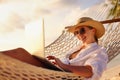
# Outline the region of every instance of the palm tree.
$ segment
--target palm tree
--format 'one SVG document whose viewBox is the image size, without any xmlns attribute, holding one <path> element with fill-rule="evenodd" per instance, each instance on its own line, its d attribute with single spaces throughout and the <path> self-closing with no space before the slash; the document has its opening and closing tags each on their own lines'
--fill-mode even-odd
<svg viewBox="0 0 120 80">
<path fill-rule="evenodd" d="M 120 15 L 120 0 L 108 0 L 112 2 L 110 3 L 114 6 L 113 7 L 110 11 L 108 15 L 108 19 L 111 15 L 113 18 L 118 18 Z"/>
</svg>

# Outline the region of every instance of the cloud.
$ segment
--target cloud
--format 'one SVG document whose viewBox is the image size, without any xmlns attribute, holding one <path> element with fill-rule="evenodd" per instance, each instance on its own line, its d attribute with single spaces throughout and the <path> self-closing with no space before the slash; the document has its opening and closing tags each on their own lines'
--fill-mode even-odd
<svg viewBox="0 0 120 80">
<path fill-rule="evenodd" d="M 45 42 L 49 41 L 48 42 L 52 41 L 51 42 L 60 35 L 62 31 L 65 27 L 65 26 L 72 25 L 75 23 L 79 16 L 82 11 L 81 6 L 83 2 L 83 0 L 55 0 L 55 1 L 50 3 L 47 8 L 51 11 L 52 17 L 49 17 L 45 18 L 45 23 L 48 23 L 44 26 L 46 26 L 46 30 L 45 28 L 46 33 L 44 34 L 46 34 L 46 38 L 49 38 L 45 40 L 47 41 Z M 49 32 L 55 35 L 54 36 L 54 37 L 48 33 Z M 58 27 L 54 30 L 56 30 L 54 33 L 53 29 L 56 27 Z M 84 5 L 86 5 L 85 3 Z M 51 40 L 48 40 L 49 39 Z"/>
<path fill-rule="evenodd" d="M 65 7 L 70 8 L 79 7 L 86 8 L 92 5 L 103 2 L 104 1 L 106 0 L 91 0 L 93 1 L 89 0 L 57 0 L 54 4 L 53 2 L 54 7 L 56 5 L 60 7 L 62 6 L 63 9 Z"/>
<path fill-rule="evenodd" d="M 29 0 L 25 2 L 24 1 L 16 0 L 11 0 L 11 2 L 8 1 L 10 0 L 4 0 L 6 1 L 1 1 L 0 8 L 0 18 L 1 16 L 0 21 L 0 32 L 3 33 L 11 32 L 15 30 L 16 29 L 24 29 L 24 26 L 28 23 L 38 19 L 43 16 L 51 14 L 50 13 L 50 11 L 44 7 L 43 6 L 45 5 L 40 5 L 41 3 L 40 4 L 38 0 L 38 3 L 30 0 L 29 2 Z"/>
<path fill-rule="evenodd" d="M 57 0 L 59 1 L 55 1 L 57 2 L 53 4 L 55 8 L 56 4 L 58 6 L 56 7 L 61 9 L 58 9 L 58 11 L 58 12 L 62 14 L 62 12 L 63 10 L 65 17 L 62 19 L 64 19 L 63 23 L 64 21 L 63 25 L 67 25 L 71 24 L 71 25 L 75 23 L 76 21 L 77 19 L 78 21 L 78 17 L 79 18 L 81 13 L 84 11 L 86 10 L 84 9 L 91 7 L 91 6 L 99 4 L 105 1 L 106 0 L 91 0 L 93 1 L 89 0 Z M 62 7 L 60 8 L 60 7 L 61 5 Z M 62 10 L 61 13 L 60 10 Z"/>
<path fill-rule="evenodd" d="M 45 21 L 47 25 L 46 28 L 50 30 L 46 32 L 53 32 L 54 27 L 58 26 L 57 28 L 61 33 L 61 26 L 64 27 L 66 27 L 63 25 L 66 25 L 70 23 L 72 23 L 77 19 L 79 15 L 82 11 L 84 9 L 90 5 L 96 4 L 100 2 L 105 1 L 103 0 L 71 0 L 0 0 L 0 17 L 3 17 L 1 18 L 0 19 L 0 32 L 2 33 L 6 33 L 14 31 L 17 29 L 24 30 L 25 25 L 31 22 L 40 18 L 41 17 L 45 17 Z M 52 38 L 49 34 L 49 33 L 45 35 L 47 35 L 51 37 Z"/>
<path fill-rule="evenodd" d="M 81 8 L 74 8 L 76 9 L 72 9 L 70 13 L 67 15 L 66 14 L 66 18 L 65 16 L 63 23 L 64 21 L 63 25 L 69 26 L 67 25 L 71 26 L 69 25 L 74 25 L 79 17 L 80 16 L 80 12 L 81 14 L 82 12 Z"/>
</svg>

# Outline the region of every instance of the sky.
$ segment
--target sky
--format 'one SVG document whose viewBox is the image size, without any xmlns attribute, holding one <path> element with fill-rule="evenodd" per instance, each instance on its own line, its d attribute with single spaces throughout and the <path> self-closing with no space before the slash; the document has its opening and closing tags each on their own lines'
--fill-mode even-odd
<svg viewBox="0 0 120 80">
<path fill-rule="evenodd" d="M 0 0 L 0 45 L 0 50 L 6 50 L 15 48 L 20 47 L 22 47 L 28 50 L 29 52 L 34 53 L 34 52 L 39 50 L 43 48 L 40 47 L 43 45 L 47 46 L 48 45 L 56 39 L 57 39 L 62 32 L 63 29 L 68 25 L 74 24 L 81 12 L 87 8 L 101 3 L 105 1 L 106 0 Z M 44 19 L 44 29 L 42 28 L 43 24 L 42 22 Z M 45 37 L 41 36 L 42 34 L 43 36 L 43 29 L 44 31 Z M 44 42 L 42 41 L 45 40 Z M 46 39 L 43 39 L 44 38 Z"/>
</svg>

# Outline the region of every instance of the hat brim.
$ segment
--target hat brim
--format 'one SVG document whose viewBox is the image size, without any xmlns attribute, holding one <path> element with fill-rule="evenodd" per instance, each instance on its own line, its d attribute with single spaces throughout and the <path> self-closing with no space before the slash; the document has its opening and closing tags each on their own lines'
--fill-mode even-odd
<svg viewBox="0 0 120 80">
<path fill-rule="evenodd" d="M 97 38 L 98 38 L 102 37 L 105 32 L 105 29 L 102 23 L 99 22 L 94 20 L 91 20 L 81 23 L 78 24 L 70 27 L 68 30 L 69 32 L 74 33 L 74 31 L 77 30 L 75 29 L 79 27 L 79 28 L 83 26 L 90 26 L 96 29 L 96 34 L 95 34 Z"/>
</svg>

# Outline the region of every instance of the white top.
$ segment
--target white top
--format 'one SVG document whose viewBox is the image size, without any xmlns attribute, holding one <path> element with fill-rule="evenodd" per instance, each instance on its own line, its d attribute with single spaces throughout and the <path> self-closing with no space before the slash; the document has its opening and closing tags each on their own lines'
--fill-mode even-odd
<svg viewBox="0 0 120 80">
<path fill-rule="evenodd" d="M 92 44 L 88 44 L 86 48 L 81 50 L 76 56 L 76 57 L 70 60 L 69 61 L 69 56 L 74 52 L 80 49 L 80 46 L 75 47 L 74 49 L 70 50 L 66 56 L 66 58 L 60 60 L 63 62 L 63 63 L 72 65 L 76 65 L 79 66 L 77 65 L 81 66 L 90 65 L 92 67 L 93 75 L 91 78 L 86 78 L 83 80 L 99 80 L 103 72 L 106 68 L 107 63 L 108 59 L 108 57 L 106 53 L 106 50 L 102 47 L 100 46 L 96 43 L 90 43 Z"/>
</svg>

